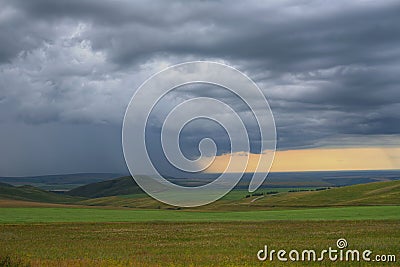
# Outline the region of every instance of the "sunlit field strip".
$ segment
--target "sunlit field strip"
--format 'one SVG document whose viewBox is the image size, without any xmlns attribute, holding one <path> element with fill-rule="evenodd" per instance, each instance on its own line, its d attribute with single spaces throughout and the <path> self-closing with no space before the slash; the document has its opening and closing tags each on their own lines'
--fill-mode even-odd
<svg viewBox="0 0 400 267">
<path fill-rule="evenodd" d="M 83 208 L 0 208 L 0 223 L 28 223 L 51 222 L 134 222 L 157 221 L 186 221 L 190 222 L 213 221 L 253 221 L 276 220 L 355 220 L 400 219 L 400 206 L 370 206 L 368 207 L 356 207 L 322 208 L 267 211 L 224 212 L 207 212 L 156 210 L 123 210 Z"/>
</svg>

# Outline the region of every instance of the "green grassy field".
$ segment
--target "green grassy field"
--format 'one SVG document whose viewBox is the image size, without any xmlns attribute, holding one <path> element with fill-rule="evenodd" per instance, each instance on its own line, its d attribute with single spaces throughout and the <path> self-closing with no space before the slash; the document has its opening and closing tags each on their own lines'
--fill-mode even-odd
<svg viewBox="0 0 400 267">
<path fill-rule="evenodd" d="M 199 222 L 185 223 L 181 222 L 125 223 L 81 223 L 0 225 L 0 258 L 9 255 L 14 262 L 18 261 L 35 266 L 288 266 L 288 263 L 273 261 L 259 262 L 256 253 L 266 245 L 273 249 L 297 250 L 310 249 L 320 251 L 329 247 L 336 247 L 336 239 L 346 238 L 350 248 L 361 250 L 369 249 L 373 251 L 372 255 L 383 254 L 399 255 L 400 221 L 368 221 L 291 221 L 229 222 Z M 370 263 L 331 262 L 326 260 L 318 263 L 300 262 L 289 266 L 377 266 Z M 382 266 L 397 266 L 392 262 Z"/>
<path fill-rule="evenodd" d="M 397 262 L 387 263 L 383 266 L 399 266 L 400 234 L 400 181 L 392 181 L 349 186 L 318 191 L 287 192 L 298 188 L 279 188 L 259 190 L 265 194 L 245 197 L 249 194 L 246 190 L 234 190 L 217 202 L 202 207 L 177 209 L 160 203 L 142 193 L 86 199 L 49 193 L 30 187 L 14 188 L 4 185 L 1 191 L 3 198 L 0 202 L 0 266 L 266 266 L 284 266 L 288 264 L 277 261 L 258 262 L 256 254 L 265 244 L 275 249 L 314 249 L 318 251 L 336 246 L 336 239 L 346 238 L 351 248 L 360 250 L 369 249 L 378 254 L 396 255 Z M 314 263 L 306 262 L 291 263 L 291 266 L 382 266 L 373 263 L 325 262 Z M 113 192 L 105 187 L 104 192 Z M 30 202 L 25 200 L 34 200 L 40 202 Z"/>
<path fill-rule="evenodd" d="M 149 210 L 108 209 L 90 208 L 4 208 L 0 208 L 0 223 L 43 223 L 50 222 L 132 222 L 155 221 L 170 221 L 174 222 L 191 221 L 197 222 L 206 221 L 254 221 L 277 220 L 363 220 L 390 219 L 395 219 L 400 220 L 400 206 L 372 206 L 370 207 L 352 207 L 330 208 L 299 209 L 289 210 L 257 211 L 235 212 L 211 212 L 189 211 Z"/>
</svg>

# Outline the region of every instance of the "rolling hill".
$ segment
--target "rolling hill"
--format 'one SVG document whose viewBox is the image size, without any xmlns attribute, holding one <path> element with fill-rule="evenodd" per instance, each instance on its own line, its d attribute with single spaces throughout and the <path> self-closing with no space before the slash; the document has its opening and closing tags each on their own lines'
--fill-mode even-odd
<svg viewBox="0 0 400 267">
<path fill-rule="evenodd" d="M 244 190 L 235 190 L 231 192 L 223 198 L 213 203 L 195 209 L 208 210 L 254 210 L 290 208 L 317 207 L 342 206 L 360 206 L 383 205 L 400 205 L 400 181 L 387 181 L 341 187 L 324 190 L 311 190 L 295 192 L 282 191 L 273 194 L 255 195 L 247 198 L 248 192 Z M 125 195 L 101 197 L 84 200 L 80 203 L 85 205 L 96 206 L 106 206 L 155 209 L 171 209 L 172 207 L 161 203 L 151 198 L 144 194 L 135 194 L 131 195 Z M 268 192 L 263 189 L 256 192 Z"/>
<path fill-rule="evenodd" d="M 127 177 L 123 177 L 111 180 L 94 183 L 78 187 L 65 193 L 72 196 L 77 196 L 89 198 L 94 198 L 110 196 L 123 195 L 142 193 L 144 192 L 140 188 L 130 176 L 125 176 Z"/>
<path fill-rule="evenodd" d="M 385 182 L 378 182 L 334 188 L 328 190 L 318 191 L 292 192 L 282 193 L 264 197 L 250 203 L 255 206 L 274 207 L 304 207 L 337 206 L 358 206 L 381 205 L 400 205 L 400 181 L 389 181 Z"/>
<path fill-rule="evenodd" d="M 85 199 L 81 197 L 76 197 L 60 194 L 50 192 L 28 185 L 20 186 L 16 187 L 5 183 L 0 183 L 0 199 L 17 200 L 38 202 L 51 203 L 56 203 L 71 204 Z"/>
<path fill-rule="evenodd" d="M 80 186 L 87 184 L 92 183 L 108 180 L 122 176 L 121 174 L 109 173 L 77 173 L 75 174 L 69 174 L 47 175 L 37 176 L 15 177 L 0 177 L 0 183 L 5 183 L 10 184 L 15 186 L 26 185 L 30 185 L 46 190 L 68 190 Z"/>
<path fill-rule="evenodd" d="M 317 190 L 314 188 L 279 188 L 259 189 L 256 194 L 250 195 L 246 190 L 238 189 L 231 191 L 228 195 L 217 201 L 208 205 L 194 209 L 203 210 L 262 210 L 313 207 L 358 206 L 385 205 L 400 205 L 400 180 L 394 181 L 386 181 L 340 187 L 336 187 L 324 190 Z M 42 190 L 29 185 L 16 187 L 5 183 L 0 183 L 0 199 L 4 199 L 53 203 L 75 204 L 89 206 L 102 206 L 147 209 L 175 209 L 175 208 L 159 202 L 146 195 L 138 186 L 132 178 L 128 176 L 111 180 L 94 183 L 78 187 L 69 191 L 64 194 L 58 194 Z"/>
</svg>

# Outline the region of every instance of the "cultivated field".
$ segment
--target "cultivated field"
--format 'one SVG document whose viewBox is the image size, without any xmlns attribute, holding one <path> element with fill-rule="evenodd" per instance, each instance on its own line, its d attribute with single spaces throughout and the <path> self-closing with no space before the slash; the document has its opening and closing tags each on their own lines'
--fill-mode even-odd
<svg viewBox="0 0 400 267">
<path fill-rule="evenodd" d="M 52 223 L 38 224 L 0 225 L 0 255 L 10 255 L 11 261 L 29 264 L 33 266 L 288 266 L 276 260 L 269 262 L 259 262 L 256 255 L 266 244 L 272 249 L 300 250 L 309 249 L 320 251 L 329 247 L 336 248 L 337 239 L 346 238 L 349 248 L 361 250 L 369 249 L 373 251 L 372 255 L 381 254 L 398 254 L 400 247 L 400 220 L 372 221 L 287 221 L 233 222 L 200 222 L 193 223 L 171 222 L 133 223 Z M 332 262 L 327 261 L 310 264 L 316 266 L 374 266 L 381 266 L 371 263 Z M 310 265 L 309 262 L 297 262 L 294 266 Z M 383 266 L 397 266 L 392 262 Z"/>
</svg>

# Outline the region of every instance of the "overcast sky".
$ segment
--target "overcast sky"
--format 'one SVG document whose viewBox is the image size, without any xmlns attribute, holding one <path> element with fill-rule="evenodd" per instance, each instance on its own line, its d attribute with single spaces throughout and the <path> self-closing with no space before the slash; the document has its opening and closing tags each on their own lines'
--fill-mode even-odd
<svg viewBox="0 0 400 267">
<path fill-rule="evenodd" d="M 212 60 L 232 65 L 252 78 L 263 91 L 269 102 L 277 124 L 278 150 L 317 147 L 366 146 L 400 146 L 400 1 L 267 1 L 263 3 L 259 1 L 206 1 L 190 2 L 168 1 L 100 1 L 70 0 L 66 1 L 40 0 L 0 0 L 0 176 L 11 176 L 85 172 L 126 172 L 121 143 L 121 128 L 125 110 L 133 93 L 151 75 L 170 65 L 191 60 Z M 199 124 L 192 126 L 183 142 L 188 156 L 197 154 L 188 148 L 203 137 L 220 130 Z M 214 89 L 202 90 L 201 95 L 223 98 L 235 108 L 240 104 L 235 98 Z M 196 90 L 187 90 L 181 98 L 197 95 Z M 222 142 L 218 153 L 224 153 L 227 145 Z"/>
</svg>

